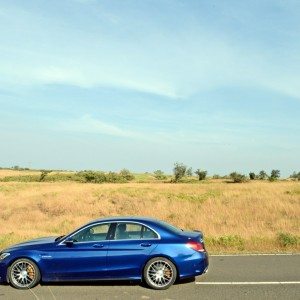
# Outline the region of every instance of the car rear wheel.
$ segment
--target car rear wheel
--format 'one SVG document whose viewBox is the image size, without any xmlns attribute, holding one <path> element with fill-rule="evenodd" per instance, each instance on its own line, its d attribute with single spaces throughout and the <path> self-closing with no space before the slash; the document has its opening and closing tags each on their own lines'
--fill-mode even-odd
<svg viewBox="0 0 300 300">
<path fill-rule="evenodd" d="M 149 260 L 144 269 L 144 279 L 148 286 L 154 289 L 161 290 L 168 289 L 175 282 L 177 275 L 177 271 L 175 265 L 169 260 L 163 257 L 156 257 L 150 260 Z"/>
<path fill-rule="evenodd" d="M 12 264 L 9 269 L 8 272 L 9 283 L 14 287 L 18 289 L 29 289 L 35 286 L 39 283 L 41 277 L 39 269 L 35 263 L 29 259 L 21 258 L 12 263 Z"/>
</svg>

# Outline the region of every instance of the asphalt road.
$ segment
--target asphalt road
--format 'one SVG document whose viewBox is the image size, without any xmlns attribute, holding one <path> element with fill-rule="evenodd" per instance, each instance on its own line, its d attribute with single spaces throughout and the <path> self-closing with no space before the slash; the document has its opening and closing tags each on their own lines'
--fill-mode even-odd
<svg viewBox="0 0 300 300">
<path fill-rule="evenodd" d="M 70 299 L 74 300 L 79 299 L 178 299 L 270 299 L 300 299 L 300 255 L 257 255 L 253 256 L 216 256 L 210 257 L 210 267 L 209 271 L 206 275 L 198 277 L 193 281 L 177 284 L 165 291 L 154 291 L 139 285 L 138 283 L 122 282 L 104 282 L 77 284 L 72 283 L 66 284 L 50 284 L 40 285 L 31 290 L 22 291 L 16 290 L 6 285 L 0 285 L 0 299 L 53 299 Z"/>
</svg>

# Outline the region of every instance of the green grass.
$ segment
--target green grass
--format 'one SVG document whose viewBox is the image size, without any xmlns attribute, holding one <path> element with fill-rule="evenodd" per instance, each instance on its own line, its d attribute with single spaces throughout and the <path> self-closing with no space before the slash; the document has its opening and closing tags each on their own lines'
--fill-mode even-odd
<svg viewBox="0 0 300 300">
<path fill-rule="evenodd" d="M 277 240 L 280 246 L 284 248 L 296 246 L 300 244 L 300 237 L 298 236 L 287 233 L 279 233 L 277 236 Z"/>
</svg>

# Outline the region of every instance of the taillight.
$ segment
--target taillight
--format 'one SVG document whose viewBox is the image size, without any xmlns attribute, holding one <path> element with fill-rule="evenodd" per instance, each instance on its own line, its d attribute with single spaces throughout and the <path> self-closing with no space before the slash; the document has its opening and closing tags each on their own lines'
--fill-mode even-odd
<svg viewBox="0 0 300 300">
<path fill-rule="evenodd" d="M 194 241 L 190 241 L 185 245 L 188 247 L 196 251 L 201 252 L 205 252 L 205 249 L 203 244 L 199 242 Z"/>
</svg>

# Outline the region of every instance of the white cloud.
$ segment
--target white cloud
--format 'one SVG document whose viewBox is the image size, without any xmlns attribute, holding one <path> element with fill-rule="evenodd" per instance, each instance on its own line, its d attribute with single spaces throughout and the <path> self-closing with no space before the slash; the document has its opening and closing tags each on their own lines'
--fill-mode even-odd
<svg viewBox="0 0 300 300">
<path fill-rule="evenodd" d="M 66 120 L 58 125 L 60 129 L 75 132 L 89 133 L 102 134 L 112 136 L 131 138 L 135 138 L 141 136 L 137 133 L 126 129 L 122 129 L 121 127 L 96 119 L 89 115 L 85 115 L 77 119 L 72 119 Z"/>
<path fill-rule="evenodd" d="M 239 40 L 221 31 L 217 31 L 192 18 L 181 27 L 169 30 L 154 20 L 143 20 L 143 14 L 137 19 L 132 19 L 128 16 L 109 11 L 101 7 L 81 17 L 90 18 L 88 22 L 78 23 L 75 18 L 65 20 L 65 16 L 54 16 L 45 14 L 42 19 L 36 12 L 17 8 L 5 10 L 7 15 L 0 23 L 1 28 L 7 28 L 7 33 L 3 32 L 0 36 L 2 43 L 0 47 L 0 84 L 17 85 L 21 84 L 34 85 L 53 83 L 74 85 L 84 87 L 106 86 L 125 88 L 172 98 L 187 97 L 199 91 L 218 88 L 224 86 L 260 86 L 300 98 L 300 87 L 298 83 L 300 75 L 299 61 L 289 57 L 289 49 L 285 50 L 285 61 L 281 60 L 280 54 L 271 51 L 258 44 Z M 285 68 L 291 63 L 295 68 Z M 16 19 L 18 26 L 14 25 Z M 114 19 L 110 23 L 109 18 Z"/>
</svg>

